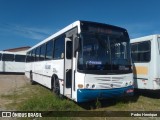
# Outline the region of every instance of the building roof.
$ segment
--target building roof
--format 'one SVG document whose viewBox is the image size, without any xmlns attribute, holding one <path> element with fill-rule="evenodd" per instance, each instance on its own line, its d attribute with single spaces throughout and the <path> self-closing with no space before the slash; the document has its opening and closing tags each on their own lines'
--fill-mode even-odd
<svg viewBox="0 0 160 120">
<path fill-rule="evenodd" d="M 30 48 L 32 47 L 29 46 L 25 46 L 23 47 L 13 48 L 2 50 L 5 51 L 14 52 L 25 51 L 29 49 Z"/>
</svg>

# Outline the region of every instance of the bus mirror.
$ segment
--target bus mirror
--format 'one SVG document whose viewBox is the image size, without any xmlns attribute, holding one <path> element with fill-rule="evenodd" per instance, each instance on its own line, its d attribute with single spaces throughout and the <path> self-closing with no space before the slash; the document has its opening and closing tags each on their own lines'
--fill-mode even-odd
<svg viewBox="0 0 160 120">
<path fill-rule="evenodd" d="M 79 45 L 79 38 L 77 36 L 74 40 L 74 56 L 76 56 L 76 51 L 78 51 Z"/>
</svg>

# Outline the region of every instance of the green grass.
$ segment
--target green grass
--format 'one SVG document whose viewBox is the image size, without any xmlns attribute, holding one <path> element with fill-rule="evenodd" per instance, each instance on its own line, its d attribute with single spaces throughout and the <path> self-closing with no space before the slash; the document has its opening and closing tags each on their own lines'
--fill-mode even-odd
<svg viewBox="0 0 160 120">
<path fill-rule="evenodd" d="M 43 111 L 48 111 L 50 110 L 55 111 L 53 110 L 57 111 L 61 111 L 66 110 L 66 111 L 77 110 L 83 110 L 72 101 L 67 99 L 65 99 L 63 100 L 58 97 L 52 93 L 47 89 L 40 86 L 35 86 L 38 87 L 38 91 L 37 92 L 39 93 L 37 93 L 29 99 L 27 100 L 23 103 L 22 104 L 19 108 L 19 110 L 26 110 Z"/>
<path fill-rule="evenodd" d="M 154 97 L 152 93 L 147 95 L 146 95 L 139 93 L 132 97 L 126 97 L 117 99 L 103 100 L 97 100 L 84 103 L 76 103 L 71 100 L 64 98 L 66 99 L 61 99 L 55 95 L 48 89 L 44 87 L 37 84 L 38 85 L 33 85 L 27 84 L 27 85 L 17 90 L 13 91 L 10 94 L 2 95 L 0 97 L 2 99 L 10 101 L 6 106 L 7 110 L 32 111 L 86 111 L 87 113 L 88 109 L 90 111 L 157 111 L 155 110 L 160 111 L 160 97 Z M 52 118 L 38 118 L 35 120 L 49 120 L 53 119 L 58 120 L 73 120 L 76 118 L 69 118 L 63 117 L 57 118 L 59 117 L 56 117 Z M 78 117 L 75 119 L 80 120 L 86 120 L 90 119 L 95 120 L 108 120 L 111 118 L 85 118 L 87 117 L 81 118 Z M 127 120 L 128 118 L 113 118 L 111 119 Z M 131 119 L 141 119 L 143 120 L 143 118 L 129 118 Z M 31 120 L 30 118 L 26 118 L 26 120 Z"/>
<path fill-rule="evenodd" d="M 53 110 L 60 111 L 64 111 L 79 110 L 83 110 L 82 108 L 78 106 L 72 101 L 68 99 L 61 99 L 57 96 L 53 94 L 50 90 L 42 86 L 38 85 L 27 85 L 26 88 L 28 87 L 29 89 L 28 88 L 25 92 L 21 92 L 23 93 L 17 96 L 17 100 L 18 99 L 21 97 L 26 100 L 21 102 L 21 104 L 17 106 L 18 111 L 19 110 L 32 111 L 48 111 L 50 110 L 55 111 Z"/>
</svg>

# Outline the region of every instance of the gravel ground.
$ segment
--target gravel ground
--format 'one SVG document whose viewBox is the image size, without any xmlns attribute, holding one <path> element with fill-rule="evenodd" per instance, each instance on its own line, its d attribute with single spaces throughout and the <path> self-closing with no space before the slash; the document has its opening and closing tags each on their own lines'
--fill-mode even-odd
<svg viewBox="0 0 160 120">
<path fill-rule="evenodd" d="M 22 87 L 26 85 L 28 81 L 26 77 L 23 75 L 2 75 L 1 73 L 0 78 L 0 111 L 3 110 L 8 110 L 5 108 L 5 104 L 9 103 L 10 102 L 12 101 L 10 100 L 3 99 L 3 95 L 6 95 L 12 93 L 12 92 L 17 90 Z"/>
</svg>

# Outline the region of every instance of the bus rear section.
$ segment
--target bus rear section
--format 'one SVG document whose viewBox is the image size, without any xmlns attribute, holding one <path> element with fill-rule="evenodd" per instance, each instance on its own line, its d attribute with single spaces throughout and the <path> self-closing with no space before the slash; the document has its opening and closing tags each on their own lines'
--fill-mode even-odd
<svg viewBox="0 0 160 120">
<path fill-rule="evenodd" d="M 159 65 L 160 57 L 160 35 L 151 35 L 149 36 L 142 37 L 140 38 L 132 39 L 131 42 L 132 59 L 133 63 L 134 77 L 135 88 L 140 89 L 156 90 L 160 89 L 160 72 L 159 74 L 160 68 L 160 63 Z"/>
<path fill-rule="evenodd" d="M 0 72 L 3 73 L 13 73 L 24 74 L 25 70 L 25 60 L 26 56 L 25 53 L 13 52 L 7 52 L 1 51 L 0 54 L 1 59 L 0 64 Z"/>
</svg>

